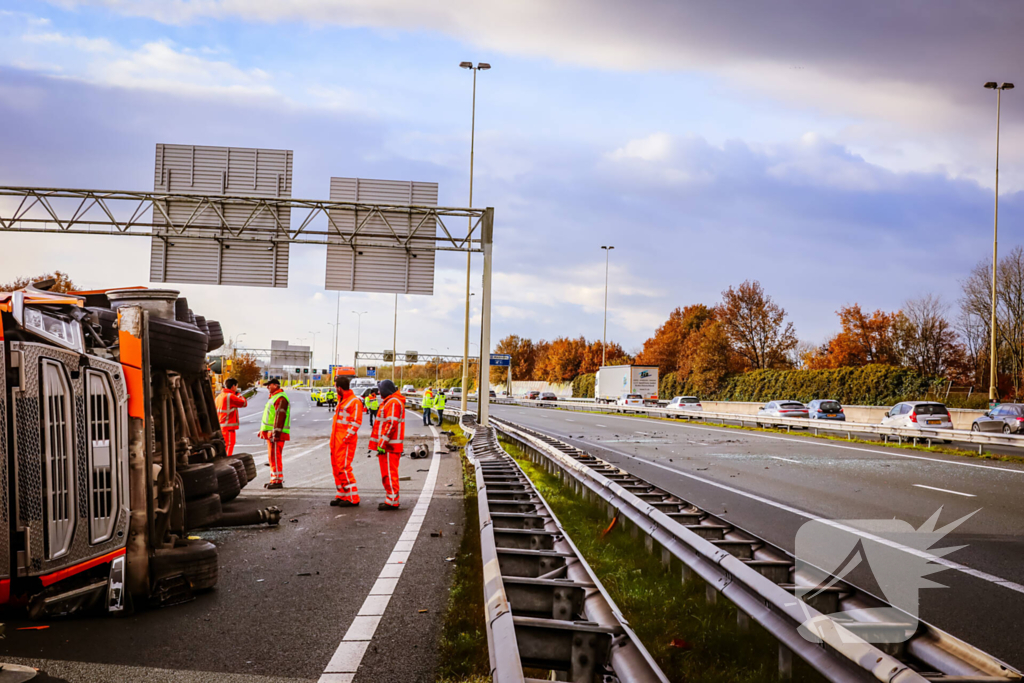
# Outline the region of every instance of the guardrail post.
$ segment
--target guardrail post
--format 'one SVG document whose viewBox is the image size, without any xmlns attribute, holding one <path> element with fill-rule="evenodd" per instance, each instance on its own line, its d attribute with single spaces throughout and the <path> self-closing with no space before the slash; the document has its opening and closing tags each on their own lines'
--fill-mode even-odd
<svg viewBox="0 0 1024 683">
<path fill-rule="evenodd" d="M 671 571 L 671 559 L 672 555 L 668 549 L 662 546 L 661 553 L 661 561 L 664 571 Z"/>
<path fill-rule="evenodd" d="M 681 581 L 684 585 L 689 582 L 693 579 L 694 574 L 693 570 L 686 564 L 683 562 L 681 572 Z"/>
<path fill-rule="evenodd" d="M 646 550 L 650 554 L 654 554 L 654 540 L 652 536 L 648 534 L 649 535 L 645 535 L 644 542 Z"/>
<path fill-rule="evenodd" d="M 705 589 L 705 598 L 707 604 L 712 605 L 717 603 L 718 592 L 716 588 L 710 583 L 706 583 Z"/>
<path fill-rule="evenodd" d="M 778 646 L 778 660 L 779 678 L 782 680 L 792 680 L 792 651 L 780 642 Z"/>
</svg>

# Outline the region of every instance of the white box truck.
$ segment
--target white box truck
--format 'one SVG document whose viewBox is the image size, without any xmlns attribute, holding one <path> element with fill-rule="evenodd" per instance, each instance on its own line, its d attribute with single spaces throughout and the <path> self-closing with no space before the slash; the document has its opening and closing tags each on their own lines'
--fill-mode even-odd
<svg viewBox="0 0 1024 683">
<path fill-rule="evenodd" d="M 641 395 L 645 403 L 656 402 L 658 398 L 659 376 L 657 366 L 618 365 L 614 366 L 603 366 L 599 369 L 595 382 L 595 399 L 597 403 L 613 403 L 628 394 L 637 394 Z"/>
</svg>

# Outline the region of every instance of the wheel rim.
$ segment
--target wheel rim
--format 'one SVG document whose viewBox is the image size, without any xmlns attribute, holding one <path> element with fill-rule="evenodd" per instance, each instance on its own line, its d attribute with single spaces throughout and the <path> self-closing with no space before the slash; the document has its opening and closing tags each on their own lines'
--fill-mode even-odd
<svg viewBox="0 0 1024 683">
<path fill-rule="evenodd" d="M 1011 431 L 1011 429 L 1009 425 L 1004 425 L 1003 428 L 1003 433 L 1009 434 Z"/>
<path fill-rule="evenodd" d="M 975 423 L 976 424 L 973 424 L 971 429 L 976 432 L 980 431 L 980 429 L 979 425 Z"/>
</svg>

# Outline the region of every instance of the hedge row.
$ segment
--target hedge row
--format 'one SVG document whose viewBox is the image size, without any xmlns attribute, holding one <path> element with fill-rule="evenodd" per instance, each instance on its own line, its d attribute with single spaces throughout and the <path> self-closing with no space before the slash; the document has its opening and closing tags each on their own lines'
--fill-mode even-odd
<svg viewBox="0 0 1024 683">
<path fill-rule="evenodd" d="M 695 395 L 705 400 L 762 402 L 781 399 L 790 399 L 805 402 L 821 398 L 830 398 L 849 405 L 889 405 L 906 400 L 920 400 L 944 386 L 944 379 L 925 376 L 913 369 L 883 365 L 870 365 L 829 370 L 759 370 L 725 377 L 716 391 L 710 393 L 697 391 L 680 380 L 675 372 L 660 378 L 659 397 L 666 400 L 679 395 Z M 574 397 L 594 397 L 594 374 L 579 375 L 572 383 Z"/>
</svg>

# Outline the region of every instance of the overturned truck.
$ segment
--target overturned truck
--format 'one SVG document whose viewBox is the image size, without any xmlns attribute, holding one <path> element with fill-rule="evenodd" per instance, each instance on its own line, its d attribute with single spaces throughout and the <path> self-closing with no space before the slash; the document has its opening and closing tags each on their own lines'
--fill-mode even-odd
<svg viewBox="0 0 1024 683">
<path fill-rule="evenodd" d="M 195 315 L 176 291 L 138 288 L 60 294 L 48 291 L 49 281 L 1 295 L 0 406 L 0 604 L 24 605 L 33 619 L 98 609 L 121 613 L 144 605 L 165 605 L 189 600 L 195 592 L 214 587 L 218 576 L 217 549 L 212 543 L 189 535 L 189 530 L 212 525 L 268 522 L 276 525 L 280 512 L 275 508 L 245 510 L 230 502 L 257 473 L 251 454 L 226 458 L 205 354 L 224 343 L 219 323 Z"/>
</svg>

